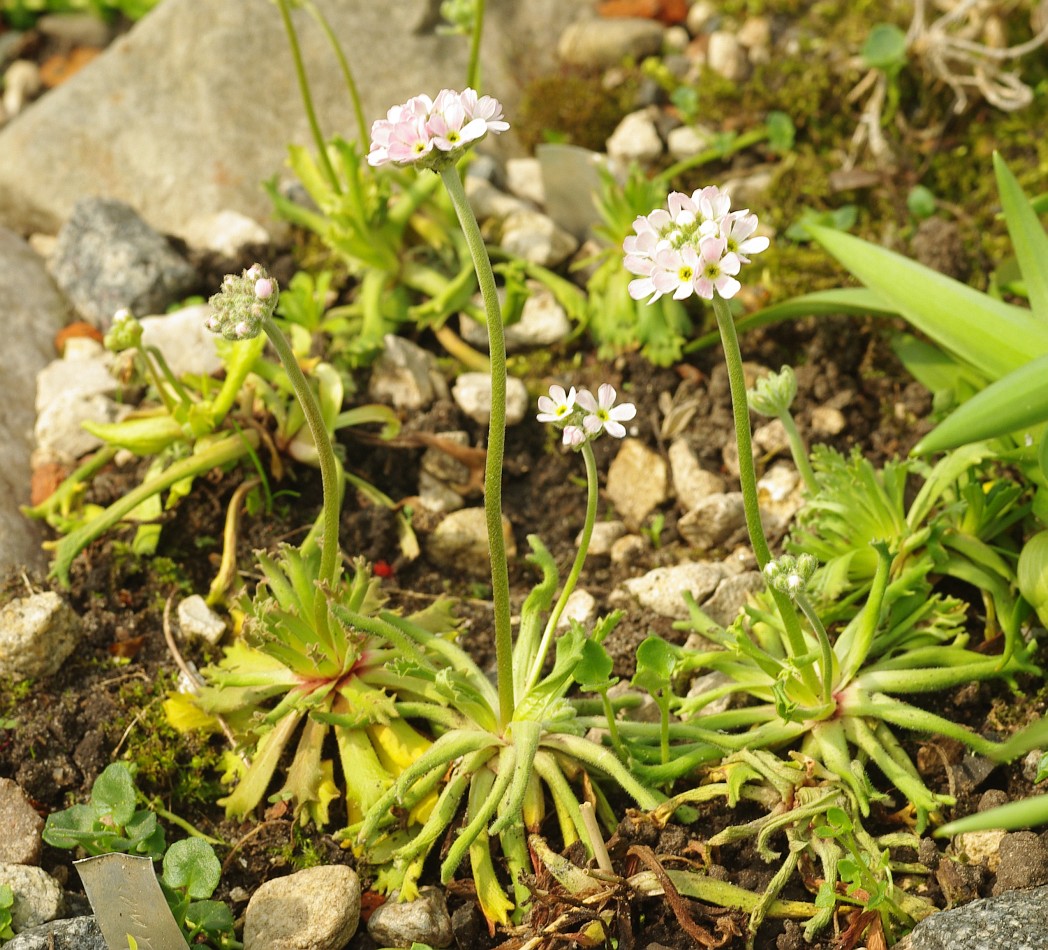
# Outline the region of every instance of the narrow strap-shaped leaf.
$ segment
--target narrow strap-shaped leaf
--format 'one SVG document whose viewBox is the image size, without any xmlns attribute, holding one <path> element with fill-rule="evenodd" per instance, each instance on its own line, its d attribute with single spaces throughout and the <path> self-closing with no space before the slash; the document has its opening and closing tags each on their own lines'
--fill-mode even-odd
<svg viewBox="0 0 1048 950">
<path fill-rule="evenodd" d="M 1033 313 L 1043 325 L 1048 326 L 1048 236 L 1028 198 L 999 153 L 995 152 L 993 158 L 994 168 L 1005 221 L 1010 235 Z"/>
</svg>

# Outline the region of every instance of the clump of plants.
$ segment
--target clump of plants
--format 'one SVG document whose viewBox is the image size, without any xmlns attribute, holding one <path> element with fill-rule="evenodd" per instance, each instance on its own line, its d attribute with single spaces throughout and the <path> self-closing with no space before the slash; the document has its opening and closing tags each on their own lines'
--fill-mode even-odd
<svg viewBox="0 0 1048 950">
<path fill-rule="evenodd" d="M 160 886 L 170 909 L 188 944 L 211 947 L 215 950 L 239 950 L 243 945 L 235 939 L 233 917 L 226 903 L 210 899 L 220 880 L 221 867 L 213 848 L 214 840 L 192 835 L 168 845 L 165 832 L 153 809 L 138 807 L 141 798 L 130 770 L 123 762 L 109 764 L 94 782 L 88 801 L 48 815 L 43 834 L 43 840 L 54 847 L 79 850 L 89 855 L 120 853 L 145 856 L 161 862 Z"/>
</svg>

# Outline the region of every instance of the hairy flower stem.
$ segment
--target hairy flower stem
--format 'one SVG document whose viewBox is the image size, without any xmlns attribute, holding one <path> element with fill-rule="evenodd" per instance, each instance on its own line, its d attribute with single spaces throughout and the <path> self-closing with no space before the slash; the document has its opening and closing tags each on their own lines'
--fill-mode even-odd
<svg viewBox="0 0 1048 950">
<path fill-rule="evenodd" d="M 549 617 L 529 674 L 526 691 L 530 691 L 538 682 L 552 638 L 568 600 L 575 588 L 586 558 L 597 513 L 598 493 L 598 480 L 596 463 L 590 440 L 582 444 L 581 450 L 586 466 L 587 488 L 587 505 L 584 524 L 579 541 L 578 551 L 561 593 Z"/>
<path fill-rule="evenodd" d="M 796 423 L 791 413 L 787 410 L 778 415 L 785 430 L 795 464 L 808 492 L 814 494 L 819 488 L 810 462 L 807 448 L 797 428 Z"/>
<path fill-rule="evenodd" d="M 748 403 L 740 348 L 734 323 L 727 301 L 714 291 L 712 302 L 723 346 L 730 388 L 739 459 L 740 483 L 748 532 L 755 557 L 762 572 L 771 558 L 771 554 L 761 522 L 755 470 L 753 462 Z M 788 596 L 770 586 L 770 591 L 783 621 L 791 652 L 794 657 L 800 657 L 808 652 L 796 610 Z M 810 662 L 801 668 L 801 674 L 806 685 L 816 697 L 822 695 L 823 689 Z"/>
<path fill-rule="evenodd" d="M 504 331 L 493 271 L 476 218 L 468 201 L 459 173 L 454 166 L 446 166 L 439 171 L 450 197 L 471 253 L 484 303 L 489 342 L 491 393 L 491 405 L 484 479 L 484 503 L 491 564 L 495 643 L 500 725 L 504 727 L 511 721 L 515 705 L 512 663 L 512 641 L 507 558 L 503 531 L 501 502 L 502 470 L 505 444 L 507 375 Z"/>
<path fill-rule="evenodd" d="M 271 318 L 267 317 L 261 326 L 276 350 L 293 387 L 316 447 L 322 480 L 323 500 L 323 535 L 319 576 L 322 581 L 333 587 L 337 582 L 340 568 L 339 545 L 338 541 L 341 504 L 341 495 L 338 465 L 319 405 L 300 367 L 289 342 Z"/>
</svg>

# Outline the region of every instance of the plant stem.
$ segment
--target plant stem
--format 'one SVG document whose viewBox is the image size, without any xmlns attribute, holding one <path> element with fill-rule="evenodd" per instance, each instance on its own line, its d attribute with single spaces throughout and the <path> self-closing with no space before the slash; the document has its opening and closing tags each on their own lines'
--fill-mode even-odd
<svg viewBox="0 0 1048 950">
<path fill-rule="evenodd" d="M 330 159 L 316 113 L 296 31 L 291 19 L 288 0 L 276 0 L 284 26 L 293 60 L 304 108 L 314 141 L 318 151 L 318 156 L 332 190 L 337 194 L 342 193 L 338 178 Z"/>
<path fill-rule="evenodd" d="M 762 571 L 772 557 L 761 522 L 755 470 L 753 460 L 748 405 L 741 353 L 734 323 L 727 301 L 715 291 L 712 302 L 720 334 L 728 373 L 739 458 L 740 482 L 747 528 L 753 550 L 759 567 Z M 805 640 L 794 605 L 787 596 L 769 585 L 769 589 L 782 619 L 792 655 L 797 658 L 807 652 Z M 806 686 L 818 697 L 823 691 L 812 665 L 808 663 L 799 670 Z"/>
<path fill-rule="evenodd" d="M 795 464 L 808 492 L 813 494 L 817 491 L 818 487 L 810 461 L 807 448 L 799 433 L 795 421 L 787 409 L 778 416 L 786 432 Z"/>
<path fill-rule="evenodd" d="M 318 24 L 328 40 L 338 61 L 348 93 L 350 97 L 358 130 L 360 146 L 366 146 L 369 140 L 368 129 L 364 114 L 358 87 L 351 68 L 343 48 L 329 22 L 317 6 L 310 0 L 306 0 L 305 6 Z"/>
<path fill-rule="evenodd" d="M 466 82 L 466 86 L 479 92 L 480 74 L 480 44 L 482 36 L 485 11 L 485 0 L 474 0 L 474 15 Z"/>
<path fill-rule="evenodd" d="M 586 558 L 597 513 L 598 495 L 598 480 L 596 463 L 591 443 L 587 441 L 582 444 L 581 452 L 585 461 L 587 482 L 587 505 L 584 524 L 576 556 L 559 598 L 549 617 L 527 681 L 526 692 L 535 686 L 541 674 L 552 638 L 567 602 L 574 590 Z"/>
<path fill-rule="evenodd" d="M 515 706 L 512 663 L 512 642 L 508 571 L 501 505 L 502 470 L 505 444 L 507 371 L 504 331 L 493 271 L 476 218 L 468 201 L 462 181 L 455 166 L 445 166 L 440 174 L 454 207 L 472 256 L 485 309 L 489 341 L 491 392 L 491 406 L 485 467 L 484 502 L 491 564 L 495 643 L 500 725 L 504 727 L 511 721 Z"/>
<path fill-rule="evenodd" d="M 263 321 L 263 329 L 275 348 L 294 389 L 316 447 L 321 472 L 323 496 L 323 539 L 321 552 L 320 579 L 333 587 L 337 584 L 340 569 L 339 546 L 338 540 L 341 503 L 341 495 L 338 465 L 319 405 L 300 367 L 289 342 L 270 316 Z"/>
</svg>

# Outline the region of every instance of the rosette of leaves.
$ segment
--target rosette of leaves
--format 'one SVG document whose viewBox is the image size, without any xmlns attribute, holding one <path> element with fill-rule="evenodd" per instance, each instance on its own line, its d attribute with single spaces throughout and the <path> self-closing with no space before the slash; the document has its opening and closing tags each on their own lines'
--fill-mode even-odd
<svg viewBox="0 0 1048 950">
<path fill-rule="evenodd" d="M 1004 479 L 987 480 L 975 466 L 985 446 L 961 449 L 930 470 L 908 510 L 904 505 L 910 463 L 895 463 L 878 472 L 857 454 L 848 460 L 827 449 L 814 454 L 818 488 L 791 538 L 790 549 L 823 564 L 811 577 L 779 588 L 794 600 L 804 621 L 802 649 L 795 648 L 770 592 L 759 594 L 728 629 L 715 624 L 686 594 L 692 618 L 678 626 L 700 633 L 710 642 L 707 650 L 687 650 L 654 640 L 640 645 L 635 683 L 652 693 L 660 707 L 661 724 L 631 726 L 630 737 L 648 729 L 647 742 L 626 742 L 634 773 L 650 782 L 669 782 L 693 768 L 737 749 L 779 749 L 794 744 L 844 781 L 865 815 L 872 797 L 865 765 L 872 762 L 908 801 L 919 829 L 951 799 L 929 790 L 894 732 L 898 729 L 950 736 L 982 754 L 993 755 L 997 747 L 971 730 L 900 698 L 990 679 L 1010 681 L 1021 672 L 1038 672 L 1019 630 L 1025 604 L 1015 594 L 1014 555 L 1007 554 L 1006 529 L 1024 514 L 1022 491 Z M 945 574 L 985 591 L 989 640 L 999 651 L 970 649 L 966 603 L 935 591 L 935 582 Z M 673 686 L 698 671 L 719 673 L 719 681 L 681 700 Z M 765 572 L 770 583 L 797 581 L 789 573 Z M 710 713 L 709 707 L 728 698 L 734 707 Z"/>
<path fill-rule="evenodd" d="M 589 632 L 576 624 L 557 637 L 552 667 L 544 672 L 544 650 L 550 639 L 542 635 L 559 581 L 554 559 L 538 540 L 532 536 L 533 561 L 544 575 L 522 605 L 513 666 L 516 703 L 511 720 L 499 727 L 500 702 L 495 687 L 470 656 L 455 643 L 385 611 L 369 622 L 349 606 L 334 605 L 331 612 L 346 625 L 367 628 L 397 647 L 397 656 L 386 663 L 386 681 L 395 691 L 398 714 L 428 721 L 437 738 L 370 807 L 362 823 L 342 833 L 374 861 L 389 858 L 393 867 L 383 882 L 413 888 L 427 855 L 441 841 L 465 801 L 464 824 L 443 857 L 440 872 L 445 884 L 468 855 L 480 905 L 488 920 L 505 924 L 529 895 L 519 875 L 532 869 L 525 834 L 540 827 L 550 800 L 565 844 L 580 841 L 592 855 L 590 838 L 572 782 L 576 782 L 607 824 L 617 823 L 598 782 L 609 779 L 645 809 L 654 808 L 662 798 L 632 775 L 612 751 L 585 737 L 588 721 L 578 714 L 593 703 L 573 701 L 567 695 L 592 644 L 598 644 L 612 630 L 619 616 L 602 619 Z M 401 817 L 434 788 L 440 793 L 418 832 L 406 841 L 400 829 Z M 490 839 L 497 837 L 509 871 L 515 901 L 509 898 L 495 871 Z"/>
<path fill-rule="evenodd" d="M 741 750 L 703 770 L 698 785 L 666 801 L 652 816 L 660 824 L 682 807 L 722 799 L 733 809 L 743 801 L 757 805 L 765 813 L 750 821 L 724 828 L 705 842 L 711 850 L 749 840 L 766 863 L 781 862 L 759 901 L 749 909 L 751 940 L 786 885 L 799 870 L 816 893 L 813 911 L 804 931 L 808 941 L 827 926 L 835 913 L 846 913 L 849 933 L 856 939 L 865 933 L 870 944 L 875 942 L 875 930 L 883 940 L 893 941 L 897 928 L 908 928 L 935 910 L 929 902 L 896 886 L 895 874 L 928 874 L 926 867 L 894 860 L 891 849 L 916 848 L 920 839 L 911 832 L 894 832 L 873 838 L 862 826 L 860 804 L 847 784 L 812 759 L 793 753 L 788 761 L 764 750 Z"/>
<path fill-rule="evenodd" d="M 229 764 L 238 784 L 222 802 L 230 816 L 245 816 L 265 798 L 287 749 L 295 749 L 283 783 L 269 800 L 288 800 L 302 820 L 327 825 L 329 803 L 339 795 L 332 761 L 323 758 L 325 738 L 333 732 L 350 821 L 358 821 L 408 764 L 431 744 L 398 714 L 394 698 L 385 690 L 390 683 L 387 667 L 397 656 L 396 648 L 366 632 L 383 600 L 363 561 L 356 564 L 353 574 L 328 591 L 318 583 L 321 555 L 319 545 L 307 544 L 301 549 L 283 545 L 274 557 L 260 552 L 257 560 L 264 577 L 246 608 L 245 635 L 227 648 L 221 661 L 203 671 L 208 684 L 194 699 L 204 712 L 220 716 L 242 737 L 244 758 L 236 758 Z M 437 610 L 411 618 L 414 625 L 444 624 L 449 618 Z M 345 611 L 364 625 L 344 623 L 335 611 Z M 177 722 L 181 710 L 177 700 L 168 712 Z M 448 634 L 450 624 L 439 631 Z"/>
</svg>

